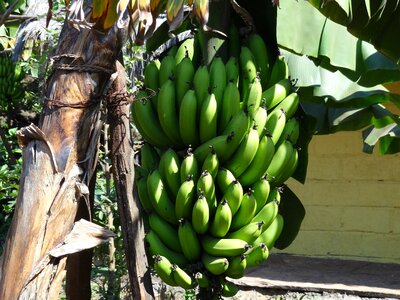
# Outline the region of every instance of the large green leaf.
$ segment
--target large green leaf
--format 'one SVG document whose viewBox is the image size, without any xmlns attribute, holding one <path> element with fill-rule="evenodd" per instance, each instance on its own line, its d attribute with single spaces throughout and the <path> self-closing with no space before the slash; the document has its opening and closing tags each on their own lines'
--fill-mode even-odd
<svg viewBox="0 0 400 300">
<path fill-rule="evenodd" d="M 357 38 L 348 32 L 345 26 L 335 23 L 323 15 L 306 1 L 288 0 L 280 0 L 281 7 L 278 11 L 277 20 L 277 35 L 278 45 L 283 48 L 295 53 L 308 56 L 313 59 L 315 63 L 329 70 L 334 71 L 338 70 L 352 81 L 356 81 L 360 85 L 371 87 L 382 83 L 395 81 L 400 79 L 400 72 L 396 63 L 379 52 L 370 44 Z M 339 7 L 343 10 L 344 5 L 345 0 Z"/>
<path fill-rule="evenodd" d="M 347 30 L 357 37 L 374 45 L 376 49 L 383 53 L 393 60 L 398 64 L 400 57 L 400 43 L 395 42 L 400 35 L 400 0 L 380 0 L 382 1 L 352 0 L 331 1 L 323 0 L 309 0 L 308 2 L 318 9 L 323 14 L 333 21 L 347 27 Z"/>
</svg>

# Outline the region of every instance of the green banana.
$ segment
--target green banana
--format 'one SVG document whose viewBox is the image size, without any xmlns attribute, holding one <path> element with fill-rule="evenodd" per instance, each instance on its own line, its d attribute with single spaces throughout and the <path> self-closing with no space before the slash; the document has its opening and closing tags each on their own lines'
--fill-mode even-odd
<svg viewBox="0 0 400 300">
<path fill-rule="evenodd" d="M 285 126 L 286 122 L 286 115 L 284 110 L 280 109 L 276 110 L 274 110 L 268 115 L 265 127 L 268 135 L 269 134 L 270 135 L 272 140 L 275 145 L 277 145 L 277 143 L 280 138 Z"/>
<path fill-rule="evenodd" d="M 239 31 L 237 26 L 232 22 L 228 30 L 228 52 L 230 57 L 233 57 L 238 58 L 240 54 L 240 52 L 241 44 Z"/>
<path fill-rule="evenodd" d="M 152 256 L 156 255 L 160 255 L 165 257 L 172 263 L 178 264 L 180 266 L 185 266 L 189 263 L 185 256 L 181 253 L 173 251 L 166 246 L 161 240 L 157 234 L 153 231 L 151 230 L 145 234 L 145 241 L 149 251 Z"/>
<path fill-rule="evenodd" d="M 170 249 L 177 252 L 183 252 L 179 242 L 178 233 L 176 229 L 157 214 L 152 212 L 149 216 L 149 225 L 152 231 L 154 231 L 160 239 L 164 244 L 166 246 Z"/>
<path fill-rule="evenodd" d="M 239 209 L 240 208 L 243 196 L 243 189 L 241 184 L 239 180 L 234 179 L 231 184 L 227 187 L 223 195 L 223 199 L 225 199 L 228 203 L 231 210 L 232 216 L 234 216 Z"/>
<path fill-rule="evenodd" d="M 210 75 L 210 89 L 211 93 L 215 95 L 215 98 L 217 102 L 217 108 L 218 114 L 220 113 L 222 105 L 222 99 L 226 84 L 226 72 L 225 65 L 221 57 L 215 57 L 212 61 L 210 65 L 209 73 Z"/>
<path fill-rule="evenodd" d="M 194 57 L 195 47 L 195 39 L 192 37 L 190 37 L 182 42 L 177 49 L 176 53 L 175 54 L 175 61 L 177 66 L 183 59 L 187 58 L 191 60 L 192 61 Z"/>
<path fill-rule="evenodd" d="M 291 83 L 289 79 L 282 79 L 267 89 L 262 93 L 262 98 L 265 99 L 266 103 L 266 109 L 270 109 L 274 107 L 278 104 L 285 98 L 286 98 L 292 89 L 292 87 Z"/>
<path fill-rule="evenodd" d="M 151 60 L 146 66 L 144 70 L 144 84 L 146 88 L 150 90 L 150 95 L 154 93 L 155 94 L 157 93 L 160 85 L 159 84 L 159 60 L 157 64 L 157 60 Z M 150 98 L 152 99 L 151 100 L 153 105 L 153 109 L 157 109 L 157 96 L 155 95 Z"/>
<path fill-rule="evenodd" d="M 223 199 L 218 205 L 215 212 L 214 218 L 211 224 L 210 230 L 209 230 L 212 235 L 216 237 L 221 237 L 221 238 L 225 236 L 229 230 L 231 224 L 232 218 L 232 213 L 227 201 L 227 200 Z"/>
<path fill-rule="evenodd" d="M 251 186 L 262 177 L 266 173 L 267 169 L 271 162 L 273 158 L 275 151 L 275 146 L 270 135 L 265 134 L 260 139 L 257 151 L 248 167 L 245 170 L 239 177 L 239 181 L 241 182 L 243 186 Z"/>
<path fill-rule="evenodd" d="M 199 118 L 199 135 L 200 143 L 204 143 L 215 137 L 217 134 L 217 126 L 218 116 L 217 109 L 218 105 L 215 94 L 213 93 L 207 95 L 202 104 L 200 113 Z"/>
<path fill-rule="evenodd" d="M 194 74 L 193 83 L 193 87 L 195 91 L 198 104 L 197 109 L 198 113 L 200 113 L 202 105 L 206 98 L 209 93 L 209 86 L 210 78 L 207 66 L 203 65 L 199 67 L 198 68 Z"/>
<path fill-rule="evenodd" d="M 239 66 L 238 62 L 237 57 L 231 56 L 225 65 L 226 73 L 227 84 L 232 83 L 237 87 L 238 87 L 239 83 Z"/>
<path fill-rule="evenodd" d="M 168 78 L 161 86 L 158 96 L 157 105 L 158 103 L 158 116 L 160 125 L 164 132 L 172 142 L 174 146 L 179 148 L 183 143 L 180 136 L 179 126 L 179 122 L 178 113 L 176 107 L 176 99 L 174 82 Z M 149 122 L 149 120 L 146 121 Z"/>
<path fill-rule="evenodd" d="M 154 255 L 154 269 L 155 271 L 162 281 L 171 286 L 177 286 L 177 282 L 176 284 L 172 271 L 173 264 L 167 258 L 161 255 Z"/>
<path fill-rule="evenodd" d="M 150 198 L 148 194 L 147 185 L 147 176 L 143 177 L 143 176 L 139 177 L 135 180 L 135 188 L 137 191 L 138 197 L 142 207 L 144 211 L 148 214 L 154 211 Z"/>
<path fill-rule="evenodd" d="M 266 204 L 267 204 L 271 202 L 276 202 L 278 206 L 279 205 L 281 200 L 281 193 L 282 191 L 280 187 L 272 187 L 268 196 L 267 201 L 266 199 Z"/>
<path fill-rule="evenodd" d="M 260 234 L 267 229 L 276 217 L 278 213 L 278 205 L 277 201 L 272 201 L 264 205 L 260 211 L 255 215 L 251 221 L 252 222 L 256 222 L 263 223 L 260 229 L 261 229 Z"/>
<path fill-rule="evenodd" d="M 159 86 L 162 87 L 166 81 L 175 78 L 175 71 L 176 65 L 175 58 L 171 55 L 166 55 L 166 56 L 162 58 L 159 70 Z"/>
<path fill-rule="evenodd" d="M 293 152 L 289 161 L 284 168 L 277 178 L 276 177 L 273 183 L 275 186 L 279 186 L 292 176 L 296 169 L 298 164 L 298 151 L 296 147 L 294 147 Z"/>
<path fill-rule="evenodd" d="M 237 142 L 238 136 L 233 133 L 229 134 L 219 135 L 204 143 L 199 146 L 195 149 L 194 154 L 196 158 L 199 163 L 203 164 L 206 158 L 210 151 L 210 148 L 213 148 L 216 153 L 221 163 L 221 159 L 226 160 L 230 154 L 231 150 L 230 152 L 231 147 L 237 147 Z"/>
<path fill-rule="evenodd" d="M 264 223 L 263 221 L 253 221 L 235 231 L 229 233 L 226 237 L 229 238 L 241 239 L 249 244 L 252 244 L 254 240 L 256 240 L 263 231 L 263 227 Z"/>
<path fill-rule="evenodd" d="M 204 234 L 208 229 L 209 225 L 210 213 L 208 203 L 206 198 L 201 194 L 202 195 L 199 195 L 193 206 L 192 213 L 192 225 L 194 230 L 199 234 Z"/>
<path fill-rule="evenodd" d="M 191 276 L 176 264 L 173 264 L 172 267 L 172 272 L 174 280 L 178 286 L 182 287 L 184 289 L 191 289 L 195 287 L 195 282 Z"/>
<path fill-rule="evenodd" d="M 263 208 L 267 201 L 271 188 L 269 183 L 265 176 L 264 176 L 253 184 L 251 187 L 253 191 L 254 198 L 256 199 L 257 206 L 256 210 L 256 214 Z"/>
<path fill-rule="evenodd" d="M 159 148 L 164 148 L 168 147 L 171 143 L 161 127 L 156 113 L 151 105 L 150 101 L 143 99 L 147 99 L 143 91 L 142 91 L 137 95 L 141 98 L 137 98 L 132 104 L 132 116 L 134 120 L 136 126 L 143 138 L 151 144 Z"/>
<path fill-rule="evenodd" d="M 200 272 L 196 272 L 194 276 L 197 283 L 200 288 L 210 287 L 210 281 L 209 279 L 204 273 Z"/>
<path fill-rule="evenodd" d="M 141 147 L 140 150 L 140 163 L 141 167 L 149 172 L 154 169 L 158 167 L 159 160 L 160 158 L 157 152 L 154 147 L 150 144 L 145 142 Z"/>
<path fill-rule="evenodd" d="M 284 220 L 282 215 L 278 214 L 277 216 L 268 228 L 254 241 L 254 245 L 261 243 L 265 243 L 269 250 L 271 250 L 274 245 L 274 244 L 279 237 L 283 229 L 284 224 Z"/>
<path fill-rule="evenodd" d="M 257 131 L 259 135 L 260 139 L 265 131 L 265 127 L 268 114 L 264 104 L 262 103 L 255 112 L 252 120 L 251 127 L 257 126 Z"/>
<path fill-rule="evenodd" d="M 199 195 L 202 193 L 207 200 L 211 214 L 213 214 L 216 208 L 217 204 L 216 200 L 215 187 L 214 180 L 210 173 L 206 170 L 201 173 L 201 174 L 196 186 L 198 194 Z"/>
<path fill-rule="evenodd" d="M 280 109 L 284 110 L 286 114 L 286 118 L 292 118 L 296 112 L 299 105 L 299 95 L 295 92 L 294 92 L 290 94 L 277 105 L 273 110 Z"/>
<path fill-rule="evenodd" d="M 218 127 L 218 132 L 223 132 L 229 122 L 232 118 L 240 109 L 240 94 L 239 90 L 236 85 L 232 82 L 228 82 L 225 88 L 221 105 L 222 105 L 219 116 Z"/>
<path fill-rule="evenodd" d="M 257 204 L 253 194 L 253 192 L 250 188 L 247 192 L 243 195 L 241 204 L 238 210 L 234 216 L 233 217 L 231 225 L 231 231 L 237 230 L 242 227 L 246 225 L 251 221 L 254 216 L 256 210 Z"/>
<path fill-rule="evenodd" d="M 247 264 L 246 257 L 243 255 L 239 255 L 241 256 L 236 256 L 231 258 L 229 261 L 229 265 L 225 273 L 226 276 L 234 279 L 238 279 L 243 277 L 244 276 L 244 272 L 246 268 Z"/>
<path fill-rule="evenodd" d="M 148 175 L 147 180 L 147 185 L 148 193 L 149 197 L 154 209 L 160 216 L 173 225 L 177 225 L 178 221 L 175 214 L 175 208 L 173 203 L 170 199 L 166 190 L 159 171 L 155 169 Z"/>
<path fill-rule="evenodd" d="M 269 57 L 267 48 L 263 39 L 260 35 L 256 33 L 252 33 L 247 39 L 247 44 L 252 53 L 254 57 L 255 62 L 257 66 L 257 70 L 263 87 L 266 87 L 268 82 L 269 76 Z"/>
<path fill-rule="evenodd" d="M 185 94 L 180 105 L 179 116 L 179 129 L 180 135 L 184 145 L 187 146 L 191 145 L 192 147 L 196 147 L 199 143 L 199 136 L 197 115 L 197 101 L 196 96 L 194 90 L 189 89 Z"/>
<path fill-rule="evenodd" d="M 278 146 L 284 139 L 288 139 L 290 141 L 294 144 L 296 144 L 300 134 L 300 123 L 296 117 L 292 117 L 286 121 L 286 123 L 280 138 L 277 143 Z"/>
<path fill-rule="evenodd" d="M 190 146 L 186 151 L 186 155 L 182 161 L 180 171 L 181 183 L 183 183 L 190 175 L 195 183 L 196 182 L 197 182 L 200 173 L 198 163 L 196 158 L 193 154 L 192 149 Z"/>
<path fill-rule="evenodd" d="M 187 91 L 191 88 L 195 71 L 194 68 L 192 61 L 187 57 L 185 57 L 176 67 L 176 77 L 175 77 L 177 108 L 179 111 L 182 101 L 182 100 Z"/>
<path fill-rule="evenodd" d="M 249 85 L 249 89 L 248 93 L 244 99 L 243 103 L 243 107 L 246 107 L 248 111 L 250 117 L 253 118 L 256 110 L 260 107 L 262 100 L 262 86 L 259 78 L 257 76 Z"/>
<path fill-rule="evenodd" d="M 237 181 L 236 177 L 233 175 L 231 171 L 225 168 L 220 168 L 218 171 L 216 179 L 219 190 L 224 194 L 225 194 L 228 188 L 231 184 L 232 182 Z"/>
<path fill-rule="evenodd" d="M 201 170 L 201 172 L 208 171 L 211 175 L 213 179 L 215 179 L 217 175 L 219 168 L 219 160 L 217 155 L 213 147 L 210 147 L 210 151 L 209 153 L 206 157 L 203 163 Z"/>
<path fill-rule="evenodd" d="M 257 243 L 256 246 L 250 249 L 246 256 L 247 267 L 255 267 L 261 265 L 269 256 L 269 250 L 265 243 Z"/>
<path fill-rule="evenodd" d="M 230 257 L 240 255 L 244 253 L 244 252 L 248 250 L 249 246 L 246 242 L 240 239 L 223 238 L 219 238 L 213 237 L 209 235 L 206 235 L 202 238 L 201 243 L 204 251 L 210 255 L 217 256 Z"/>
<path fill-rule="evenodd" d="M 276 151 L 270 165 L 269 166 L 266 173 L 267 173 L 267 177 L 270 183 L 273 184 L 273 183 L 280 175 L 284 169 L 287 164 L 290 160 L 294 150 L 294 148 L 291 142 L 287 140 L 284 140 L 279 146 Z"/>
<path fill-rule="evenodd" d="M 239 291 L 239 287 L 235 284 L 232 282 L 228 281 L 224 280 L 226 281 L 222 284 L 222 291 L 221 293 L 223 297 L 234 297 Z"/>
<path fill-rule="evenodd" d="M 180 219 L 180 224 L 178 228 L 178 235 L 183 255 L 191 262 L 195 262 L 199 260 L 201 256 L 201 247 L 200 242 L 197 236 L 197 234 L 192 225 L 190 221 L 184 219 Z"/>
<path fill-rule="evenodd" d="M 278 82 L 283 79 L 288 79 L 289 77 L 289 69 L 287 64 L 283 56 L 279 55 L 276 59 L 272 67 L 270 79 L 268 83 L 268 87 L 272 86 Z"/>
<path fill-rule="evenodd" d="M 206 253 L 203 253 L 201 259 L 203 264 L 207 271 L 214 275 L 220 275 L 224 273 L 227 269 L 229 266 L 229 262 L 227 258 L 223 257 L 213 256 Z"/>
<path fill-rule="evenodd" d="M 244 83 L 249 84 L 257 77 L 257 67 L 255 61 L 255 59 L 251 51 L 248 47 L 244 46 L 242 46 L 239 58 L 242 80 Z M 242 96 L 245 97 L 247 93 L 242 92 Z"/>
<path fill-rule="evenodd" d="M 171 194 L 175 200 L 176 195 L 181 185 L 180 170 L 180 160 L 178 155 L 171 147 L 161 154 L 159 164 L 159 170 L 164 183 L 166 183 L 167 188 L 171 193 Z"/>
<path fill-rule="evenodd" d="M 176 199 L 175 202 L 175 213 L 178 220 L 182 218 L 189 219 L 191 218 L 192 214 L 192 209 L 196 193 L 195 186 L 195 184 L 193 180 L 193 177 L 189 175 L 187 179 L 181 185 L 177 193 Z"/>
<path fill-rule="evenodd" d="M 259 144 L 259 138 L 258 133 L 256 127 L 252 127 L 248 133 L 245 136 L 243 140 L 232 157 L 224 166 L 231 171 L 234 175 L 237 179 L 246 169 L 251 163 L 257 152 Z"/>
</svg>

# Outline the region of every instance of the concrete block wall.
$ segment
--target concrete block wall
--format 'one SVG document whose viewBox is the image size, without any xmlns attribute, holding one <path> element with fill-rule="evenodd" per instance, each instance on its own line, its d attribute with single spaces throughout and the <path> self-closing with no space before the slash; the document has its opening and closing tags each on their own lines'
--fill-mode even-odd
<svg viewBox="0 0 400 300">
<path fill-rule="evenodd" d="M 400 154 L 382 156 L 378 154 L 366 154 L 362 152 L 362 141 L 360 132 L 341 132 L 332 135 L 314 136 L 309 149 L 309 161 L 307 182 L 303 185 L 292 179 L 288 181 L 288 185 L 300 198 L 306 209 L 306 216 L 299 234 L 291 246 L 279 252 L 312 256 L 320 256 L 373 261 L 400 263 Z"/>
</svg>

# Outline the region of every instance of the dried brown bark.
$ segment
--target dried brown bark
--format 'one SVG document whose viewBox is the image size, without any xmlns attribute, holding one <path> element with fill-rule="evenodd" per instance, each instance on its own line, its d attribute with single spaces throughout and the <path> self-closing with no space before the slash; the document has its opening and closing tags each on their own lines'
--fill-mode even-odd
<svg viewBox="0 0 400 300">
<path fill-rule="evenodd" d="M 58 299 L 65 272 L 66 256 L 54 257 L 48 252 L 62 243 L 73 227 L 80 202 L 86 203 L 88 186 L 96 164 L 98 143 L 100 130 L 100 98 L 113 70 L 117 54 L 121 44 L 116 32 L 110 31 L 106 36 L 87 29 L 76 30 L 66 24 L 62 31 L 54 58 L 53 70 L 48 80 L 45 94 L 46 98 L 39 127 L 31 126 L 20 131 L 20 142 L 24 146 L 23 157 L 23 168 L 16 208 L 5 246 L 3 255 L 0 260 L 0 299 Z"/>
<path fill-rule="evenodd" d="M 112 168 L 114 177 L 123 236 L 124 238 L 125 252 L 128 264 L 129 276 L 133 295 L 133 299 L 154 299 L 150 274 L 148 266 L 144 244 L 144 228 L 143 221 L 140 215 L 140 207 L 134 197 L 133 189 L 134 185 L 134 153 L 129 120 L 130 105 L 126 96 L 126 81 L 124 69 L 122 65 L 117 62 L 117 67 L 118 75 L 111 88 L 108 106 L 108 118 L 110 125 Z"/>
</svg>

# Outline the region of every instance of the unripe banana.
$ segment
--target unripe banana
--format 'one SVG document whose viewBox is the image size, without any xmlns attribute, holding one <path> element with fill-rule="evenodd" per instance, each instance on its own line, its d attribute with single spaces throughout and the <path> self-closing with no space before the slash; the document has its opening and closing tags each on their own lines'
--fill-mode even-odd
<svg viewBox="0 0 400 300">
<path fill-rule="evenodd" d="M 206 253 L 203 253 L 201 259 L 204 266 L 211 274 L 216 275 L 220 275 L 224 273 L 227 269 L 229 266 L 229 262 L 227 258 L 223 257 L 213 256 Z"/>
<path fill-rule="evenodd" d="M 228 203 L 231 210 L 232 216 L 234 216 L 238 210 L 241 205 L 242 200 L 243 196 L 243 190 L 242 186 L 239 181 L 235 179 L 232 182 L 226 189 L 223 195 L 223 199 L 225 199 Z"/>
<path fill-rule="evenodd" d="M 158 96 L 158 102 L 157 100 L 158 108 L 158 116 L 161 127 L 165 133 L 172 142 L 174 146 L 179 148 L 183 143 L 180 136 L 179 129 L 179 122 L 178 113 L 176 107 L 176 99 L 174 82 L 168 78 L 161 87 Z"/>
<path fill-rule="evenodd" d="M 210 79 L 210 89 L 211 93 L 215 95 L 215 98 L 217 102 L 218 115 L 220 113 L 222 105 L 222 99 L 226 84 L 226 74 L 225 65 L 221 57 L 215 57 L 212 61 L 210 65 L 210 71 L 209 69 Z"/>
<path fill-rule="evenodd" d="M 256 78 L 257 74 L 257 69 L 254 57 L 251 51 L 248 47 L 244 46 L 242 46 L 240 55 L 239 59 L 242 78 L 243 82 L 245 82 L 249 84 Z M 246 98 L 246 94 L 242 93 L 242 96 Z"/>
<path fill-rule="evenodd" d="M 222 159 L 226 160 L 228 156 L 227 152 L 230 152 L 231 147 L 237 147 L 236 142 L 236 138 L 233 133 L 231 134 L 227 134 L 219 135 L 204 143 L 199 146 L 195 149 L 194 154 L 196 158 L 199 163 L 203 164 L 206 158 L 210 151 L 211 146 L 216 153 L 220 161 Z"/>
<path fill-rule="evenodd" d="M 175 78 L 176 92 L 177 108 L 179 111 L 182 101 L 182 100 L 187 91 L 191 88 L 195 71 L 191 60 L 187 57 L 185 57 L 176 67 L 176 80 Z"/>
<path fill-rule="evenodd" d="M 178 264 L 179 266 L 183 266 L 187 265 L 188 261 L 185 256 L 181 253 L 176 252 L 171 250 L 166 246 L 165 245 L 154 231 L 150 230 L 145 236 L 145 241 L 148 247 L 149 252 L 152 256 L 157 255 L 161 255 L 165 257 L 172 263 Z"/>
<path fill-rule="evenodd" d="M 175 60 L 177 66 L 184 58 L 187 58 L 192 61 L 194 57 L 195 47 L 195 39 L 192 37 L 190 37 L 182 42 L 179 46 L 177 50 L 175 56 Z"/>
<path fill-rule="evenodd" d="M 247 107 L 248 112 L 250 117 L 253 118 L 256 110 L 260 107 L 262 99 L 262 86 L 259 78 L 257 76 L 249 85 L 249 91 L 243 102 L 243 107 Z"/>
<path fill-rule="evenodd" d="M 259 144 L 259 138 L 257 130 L 254 126 L 246 135 L 231 159 L 224 166 L 231 171 L 234 175 L 237 179 L 246 169 L 250 164 L 257 152 Z"/>
<path fill-rule="evenodd" d="M 217 134 L 217 125 L 218 117 L 217 108 L 218 106 L 215 94 L 212 93 L 207 95 L 202 104 L 199 119 L 199 133 L 200 143 L 204 143 L 215 137 Z"/>
<path fill-rule="evenodd" d="M 263 223 L 260 232 L 260 234 L 267 229 L 276 217 L 278 213 L 278 205 L 277 201 L 272 201 L 266 204 L 262 208 L 254 217 L 251 221 L 252 222 L 256 222 Z"/>
<path fill-rule="evenodd" d="M 294 147 L 293 152 L 289 161 L 284 168 L 277 178 L 276 177 L 273 183 L 275 186 L 279 186 L 292 176 L 296 169 L 298 164 L 298 151 L 296 147 Z"/>
<path fill-rule="evenodd" d="M 209 278 L 203 273 L 201 272 L 196 272 L 195 276 L 194 276 L 196 281 L 197 281 L 199 287 L 202 288 L 208 287 L 210 286 L 210 282 Z"/>
<path fill-rule="evenodd" d="M 281 102 L 284 98 L 285 99 L 292 89 L 292 87 L 291 83 L 289 79 L 283 79 L 273 85 L 262 93 L 262 98 L 265 99 L 266 107 L 267 109 L 271 109 Z"/>
<path fill-rule="evenodd" d="M 262 37 L 258 33 L 254 33 L 249 36 L 247 40 L 247 44 L 253 55 L 257 66 L 257 70 L 263 87 L 266 87 L 268 82 L 270 69 L 269 62 L 268 50 Z"/>
<path fill-rule="evenodd" d="M 210 78 L 209 77 L 209 73 L 207 67 L 208 66 L 202 65 L 196 71 L 194 75 L 193 82 L 194 89 L 196 94 L 196 98 L 198 103 L 198 107 L 197 111 L 200 113 L 202 105 L 202 104 L 205 100 L 208 94 Z"/>
<path fill-rule="evenodd" d="M 265 131 L 265 127 L 267 118 L 268 116 L 267 111 L 264 104 L 261 104 L 255 112 L 252 120 L 251 127 L 257 126 L 257 131 L 259 135 L 260 139 Z"/>
<path fill-rule="evenodd" d="M 258 237 L 256 241 L 254 241 L 254 245 L 261 243 L 265 243 L 269 250 L 271 250 L 274 245 L 276 241 L 279 237 L 283 229 L 284 224 L 284 220 L 282 215 L 278 214 L 277 216 L 268 228 Z"/>
<path fill-rule="evenodd" d="M 276 202 L 278 206 L 280 204 L 281 198 L 282 189 L 279 187 L 273 187 L 270 191 L 270 192 L 267 199 L 266 204 L 270 203 L 271 202 Z"/>
<path fill-rule="evenodd" d="M 236 177 L 233 175 L 231 171 L 225 168 L 220 168 L 217 174 L 216 181 L 217 179 L 217 185 L 220 191 L 224 194 L 225 194 L 228 188 L 231 184 L 232 182 L 236 181 Z"/>
<path fill-rule="evenodd" d="M 139 95 L 143 100 L 139 98 L 132 103 L 132 115 L 136 126 L 139 131 L 145 140 L 146 140 L 151 144 L 156 146 L 159 148 L 163 148 L 168 147 L 171 143 L 161 127 L 156 112 L 154 111 L 150 101 L 144 100 L 145 98 L 142 91 Z"/>
<path fill-rule="evenodd" d="M 293 117 L 296 112 L 299 105 L 299 95 L 295 92 L 294 92 L 290 94 L 277 105 L 273 110 L 280 109 L 284 110 L 288 119 Z"/>
<path fill-rule="evenodd" d="M 277 143 L 280 138 L 285 126 L 286 122 L 286 115 L 284 110 L 279 109 L 273 111 L 268 115 L 266 124 L 265 126 L 267 134 L 269 134 L 274 144 L 277 145 Z"/>
<path fill-rule="evenodd" d="M 222 292 L 221 292 L 223 297 L 234 297 L 239 291 L 239 287 L 235 284 L 233 282 L 225 281 L 222 285 Z"/>
<path fill-rule="evenodd" d="M 228 268 L 225 273 L 225 275 L 231 278 L 236 279 L 242 278 L 244 276 L 244 272 L 246 268 L 247 264 L 246 258 L 243 254 L 242 255 L 233 257 L 229 260 L 229 264 Z"/>
<path fill-rule="evenodd" d="M 248 244 L 252 244 L 259 236 L 263 231 L 263 227 L 264 223 L 263 221 L 253 221 L 237 230 L 232 232 L 227 235 L 227 238 L 231 238 L 240 239 L 248 243 Z"/>
<path fill-rule="evenodd" d="M 278 146 L 285 139 L 289 140 L 290 141 L 295 145 L 297 141 L 300 134 L 300 123 L 296 117 L 291 117 L 293 118 L 288 119 L 286 123 L 280 138 L 277 143 Z"/>
<path fill-rule="evenodd" d="M 193 154 L 191 148 L 189 147 L 186 152 L 186 155 L 182 161 L 180 171 L 181 179 L 181 183 L 183 183 L 190 175 L 196 184 L 199 177 L 199 172 L 200 174 L 198 163 L 196 158 Z"/>
<path fill-rule="evenodd" d="M 149 197 L 154 209 L 160 216 L 173 225 L 177 225 L 178 221 L 175 215 L 175 208 L 173 203 L 170 199 L 166 190 L 159 171 L 156 169 L 149 174 L 147 178 L 147 185 L 148 193 Z"/>
<path fill-rule="evenodd" d="M 211 234 L 216 237 L 224 237 L 227 233 L 229 230 L 231 224 L 232 218 L 232 213 L 227 201 L 227 200 L 223 199 L 218 205 L 215 212 L 214 218 L 211 224 L 210 231 Z"/>
<path fill-rule="evenodd" d="M 166 81 L 175 78 L 175 72 L 176 64 L 174 56 L 170 55 L 166 55 L 161 61 L 160 67 L 159 70 L 159 86 L 162 87 Z"/>
<path fill-rule="evenodd" d="M 155 60 L 149 62 L 146 66 L 144 70 L 144 84 L 146 88 L 150 90 L 150 94 L 151 96 L 154 92 L 154 96 L 150 97 L 153 105 L 153 109 L 157 109 L 157 98 L 156 93 L 157 93 L 160 86 L 159 83 L 159 66 Z"/>
<path fill-rule="evenodd" d="M 232 22 L 229 28 L 228 33 L 228 46 L 229 50 L 228 52 L 230 57 L 233 57 L 238 58 L 240 54 L 241 46 L 240 36 L 239 31 L 237 26 Z"/>
<path fill-rule="evenodd" d="M 199 136 L 197 115 L 197 101 L 196 96 L 194 90 L 188 90 L 183 97 L 182 101 L 180 105 L 179 118 L 179 130 L 181 138 L 185 146 L 189 146 L 196 147 L 199 143 Z"/>
<path fill-rule="evenodd" d="M 200 242 L 194 229 L 191 223 L 188 220 L 182 219 L 179 222 L 178 235 L 182 250 L 183 254 L 190 262 L 195 262 L 200 259 L 201 253 L 201 249 Z"/>
<path fill-rule="evenodd" d="M 256 246 L 250 249 L 246 256 L 247 267 L 255 267 L 260 265 L 268 258 L 269 254 L 269 250 L 265 243 L 257 243 Z"/>
<path fill-rule="evenodd" d="M 238 87 L 239 83 L 239 66 L 237 58 L 233 56 L 231 56 L 227 62 L 225 66 L 226 70 L 226 74 L 227 84 L 232 83 L 237 87 Z"/>
<path fill-rule="evenodd" d="M 236 85 L 232 82 L 228 82 L 225 88 L 222 101 L 222 107 L 220 111 L 219 118 L 218 128 L 218 132 L 223 132 L 231 119 L 240 109 L 240 94 L 239 90 Z"/>
<path fill-rule="evenodd" d="M 158 167 L 159 160 L 160 158 L 157 152 L 153 146 L 148 143 L 145 143 L 141 146 L 140 151 L 140 164 L 142 168 L 149 172 L 154 169 Z"/>
<path fill-rule="evenodd" d="M 257 204 L 253 194 L 253 192 L 250 188 L 247 192 L 243 195 L 242 200 L 240 207 L 234 216 L 232 220 L 231 227 L 231 231 L 237 230 L 242 227 L 246 225 L 251 221 L 254 216 L 256 210 Z"/>
<path fill-rule="evenodd" d="M 287 140 L 284 140 L 279 146 L 276 151 L 273 159 L 267 170 L 267 177 L 270 183 L 273 184 L 273 183 L 280 175 L 284 169 L 287 164 L 291 159 L 292 153 L 293 155 L 294 148 L 291 142 Z"/>
<path fill-rule="evenodd" d="M 210 213 L 208 204 L 207 200 L 203 195 L 199 195 L 193 206 L 192 213 L 192 225 L 194 230 L 199 234 L 204 234 L 208 229 L 209 225 Z"/>
<path fill-rule="evenodd" d="M 154 269 L 155 271 L 162 281 L 171 286 L 177 286 L 177 284 L 174 279 L 174 277 L 172 271 L 172 263 L 165 257 L 161 255 L 154 255 Z"/>
<path fill-rule="evenodd" d="M 256 210 L 256 214 L 263 208 L 266 203 L 271 190 L 270 184 L 269 183 L 265 176 L 264 176 L 253 184 L 251 188 L 252 188 L 254 197 L 256 200 L 257 206 Z"/>
<path fill-rule="evenodd" d="M 178 220 L 182 218 L 189 219 L 191 218 L 192 214 L 192 209 L 196 193 L 195 186 L 192 176 L 189 175 L 189 176 L 181 185 L 177 193 L 175 204 L 175 213 Z"/>
<path fill-rule="evenodd" d="M 179 189 L 181 185 L 180 172 L 180 161 L 177 153 L 171 148 L 170 148 L 161 154 L 159 165 L 159 170 L 162 178 L 167 187 L 174 199 L 176 196 Z"/>
<path fill-rule="evenodd" d="M 210 173 L 206 170 L 201 173 L 201 174 L 196 187 L 199 196 L 202 193 L 207 200 L 209 207 L 210 211 L 210 215 L 214 213 L 217 205 L 216 198 L 215 190 L 215 186 L 213 178 Z"/>
<path fill-rule="evenodd" d="M 249 249 L 249 245 L 244 241 L 239 239 L 221 238 L 217 238 L 207 235 L 203 237 L 201 243 L 203 248 L 205 252 L 211 255 L 216 256 L 230 257 L 240 255 Z"/>
<path fill-rule="evenodd" d="M 211 175 L 213 179 L 215 179 L 217 175 L 219 168 L 219 160 L 217 155 L 213 147 L 210 147 L 210 151 L 208 155 L 206 157 L 203 163 L 202 167 L 201 172 L 208 171 Z"/>
<path fill-rule="evenodd" d="M 143 177 L 143 176 L 139 177 L 135 180 L 135 188 L 136 188 L 139 200 L 144 211 L 148 214 L 154 211 L 150 198 L 148 194 L 147 183 L 147 176 Z"/>
<path fill-rule="evenodd" d="M 289 77 L 289 69 L 287 64 L 283 56 L 278 56 L 274 63 L 272 67 L 270 79 L 268 83 L 269 87 L 275 84 L 281 80 L 284 79 L 288 79 Z"/>
<path fill-rule="evenodd" d="M 174 280 L 178 286 L 182 287 L 184 289 L 190 289 L 194 288 L 195 284 L 195 282 L 190 275 L 178 266 L 179 265 L 174 264 L 173 266 L 172 264 L 172 272 Z"/>
<path fill-rule="evenodd" d="M 253 185 L 257 181 L 264 176 L 273 158 L 275 151 L 275 146 L 270 136 L 266 134 L 260 138 L 258 149 L 256 153 L 250 164 L 243 173 L 239 176 L 239 180 L 242 184 L 242 185 L 247 187 Z"/>
<path fill-rule="evenodd" d="M 177 252 L 182 252 L 182 248 L 181 248 L 178 236 L 177 230 L 162 218 L 155 213 L 151 213 L 149 216 L 149 225 L 152 231 L 154 231 L 163 243 L 170 249 Z"/>
</svg>

